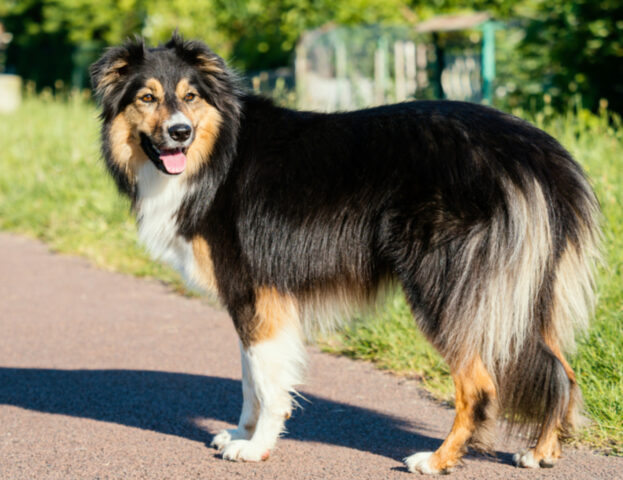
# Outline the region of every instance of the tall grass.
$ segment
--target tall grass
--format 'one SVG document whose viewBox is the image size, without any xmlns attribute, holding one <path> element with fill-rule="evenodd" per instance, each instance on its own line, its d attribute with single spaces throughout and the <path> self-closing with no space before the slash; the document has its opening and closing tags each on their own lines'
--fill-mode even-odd
<svg viewBox="0 0 623 480">
<path fill-rule="evenodd" d="M 571 360 L 584 395 L 587 412 L 595 421 L 592 427 L 584 432 L 584 437 L 591 439 L 614 453 L 623 454 L 623 129 L 620 117 L 611 117 L 603 110 L 598 118 L 581 109 L 578 113 L 550 119 L 537 116 L 535 121 L 559 139 L 585 167 L 593 183 L 603 211 L 604 253 L 605 264 L 600 273 L 598 280 L 599 299 L 594 320 L 588 334 L 581 339 L 577 353 Z"/>
<path fill-rule="evenodd" d="M 128 201 L 119 195 L 104 169 L 98 148 L 98 122 L 95 108 L 75 94 L 62 100 L 48 96 L 28 98 L 16 113 L 0 117 L 0 192 L 0 228 L 26 234 L 44 240 L 55 250 L 85 256 L 102 268 L 163 280 L 181 290 L 179 277 L 168 269 L 150 261 L 136 242 L 134 221 L 130 218 Z M 587 169 L 603 208 L 604 249 L 605 265 L 599 273 L 599 300 L 595 319 L 588 334 L 581 339 L 577 354 L 571 359 L 584 393 L 587 413 L 594 423 L 581 434 L 584 441 L 614 453 L 623 454 L 623 233 L 623 128 L 620 121 L 604 112 L 597 116 L 582 110 L 572 109 L 564 116 L 546 110 L 532 115 L 520 111 L 514 113 L 527 117 L 559 139 Z M 418 376 L 429 391 L 441 398 L 451 398 L 452 387 L 446 364 L 417 331 L 403 298 L 397 294 L 373 317 L 357 320 L 342 332 L 323 340 L 324 350 L 373 361 L 381 367 L 400 373 Z"/>
</svg>

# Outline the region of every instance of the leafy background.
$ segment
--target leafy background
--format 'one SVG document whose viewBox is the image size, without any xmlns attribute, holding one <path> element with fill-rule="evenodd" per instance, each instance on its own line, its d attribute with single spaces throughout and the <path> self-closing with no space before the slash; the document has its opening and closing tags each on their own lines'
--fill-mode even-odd
<svg viewBox="0 0 623 480">
<path fill-rule="evenodd" d="M 202 39 L 242 71 L 269 69 L 291 64 L 297 40 L 304 31 L 332 22 L 341 25 L 383 24 L 410 25 L 438 14 L 487 11 L 507 25 L 508 29 L 498 32 L 499 42 L 497 57 L 500 73 L 497 84 L 506 86 L 509 94 L 504 102 L 512 106 L 541 106 L 544 92 L 551 96 L 553 107 L 564 109 L 578 93 L 584 105 L 596 112 L 600 99 L 607 99 L 611 110 L 623 112 L 623 3 L 619 0 L 466 0 L 204 0 L 101 0 L 0 0 L 0 20 L 15 37 L 6 54 L 7 68 L 35 82 L 39 88 L 54 85 L 58 79 L 69 83 L 75 63 L 83 67 L 94 59 L 105 46 L 119 43 L 131 35 L 141 34 L 152 44 L 166 40 L 177 27 L 185 36 Z"/>
</svg>

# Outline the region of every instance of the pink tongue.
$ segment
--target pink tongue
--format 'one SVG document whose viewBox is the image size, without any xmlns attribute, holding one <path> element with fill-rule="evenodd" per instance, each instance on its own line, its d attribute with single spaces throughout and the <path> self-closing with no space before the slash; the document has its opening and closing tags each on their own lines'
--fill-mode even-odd
<svg viewBox="0 0 623 480">
<path fill-rule="evenodd" d="M 186 164 L 186 157 L 184 153 L 180 152 L 173 153 L 164 153 L 160 155 L 160 159 L 163 163 L 168 173 L 175 174 L 180 173 L 184 171 Z"/>
</svg>

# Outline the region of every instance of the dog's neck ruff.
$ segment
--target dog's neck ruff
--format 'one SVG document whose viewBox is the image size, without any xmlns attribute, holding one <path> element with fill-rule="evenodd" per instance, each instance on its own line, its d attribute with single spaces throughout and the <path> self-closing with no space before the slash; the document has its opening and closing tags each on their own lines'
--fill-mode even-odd
<svg viewBox="0 0 623 480">
<path fill-rule="evenodd" d="M 185 198 L 190 192 L 191 188 L 188 184 L 185 175 L 171 176 L 161 172 L 150 162 L 146 162 L 139 171 L 137 177 L 137 197 L 136 208 L 139 240 L 145 247 L 154 259 L 164 261 L 174 268 L 182 275 L 189 286 L 197 288 L 197 268 L 193 253 L 192 244 L 180 235 L 177 225 L 177 218 L 178 212 Z"/>
</svg>

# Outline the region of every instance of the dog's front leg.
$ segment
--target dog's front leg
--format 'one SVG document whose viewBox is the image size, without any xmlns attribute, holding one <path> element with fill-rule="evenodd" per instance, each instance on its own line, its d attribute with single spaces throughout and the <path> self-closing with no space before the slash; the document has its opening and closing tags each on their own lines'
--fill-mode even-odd
<svg viewBox="0 0 623 480">
<path fill-rule="evenodd" d="M 305 352 L 299 320 L 298 309 L 292 298 L 278 293 L 273 289 L 259 289 L 255 294 L 256 301 L 251 327 L 240 328 L 243 378 L 243 406 L 238 428 L 234 430 L 220 432 L 212 442 L 222 452 L 223 458 L 235 461 L 258 461 L 267 459 L 279 436 L 284 429 L 285 420 L 290 417 L 292 409 L 292 394 L 296 385 L 301 383 L 305 365 Z"/>
<path fill-rule="evenodd" d="M 236 429 L 223 430 L 216 435 L 210 445 L 222 451 L 227 444 L 234 440 L 247 440 L 251 438 L 255 430 L 259 414 L 259 403 L 250 372 L 249 357 L 242 343 L 240 343 L 242 374 L 242 385 L 243 403 L 238 425 Z"/>
</svg>

